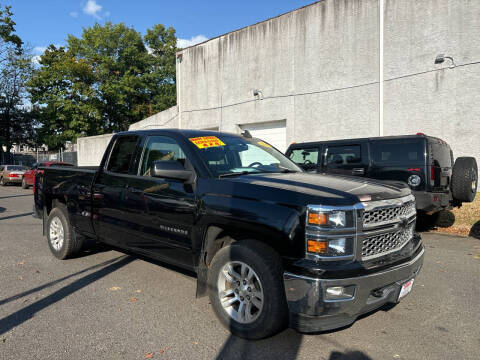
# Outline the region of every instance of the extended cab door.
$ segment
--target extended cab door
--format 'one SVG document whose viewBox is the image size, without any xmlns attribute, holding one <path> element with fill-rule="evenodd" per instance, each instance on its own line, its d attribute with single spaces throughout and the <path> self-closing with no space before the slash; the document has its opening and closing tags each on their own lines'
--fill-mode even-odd
<svg viewBox="0 0 480 360">
<path fill-rule="evenodd" d="M 324 149 L 323 164 L 323 171 L 329 173 L 333 173 L 346 175 L 363 176 L 367 173 L 368 167 L 368 154 L 366 150 L 366 142 L 353 142 L 355 143 L 330 144 L 326 144 Z"/>
<path fill-rule="evenodd" d="M 120 135 L 115 138 L 108 157 L 103 169 L 99 169 L 99 173 L 93 187 L 93 209 L 94 213 L 93 220 L 95 231 L 100 240 L 117 246 L 126 247 L 129 240 L 132 236 L 136 236 L 135 227 L 135 219 L 142 215 L 141 210 L 132 205 L 127 202 L 127 188 L 132 178 L 135 178 L 135 160 L 141 138 L 137 135 Z"/>
</svg>

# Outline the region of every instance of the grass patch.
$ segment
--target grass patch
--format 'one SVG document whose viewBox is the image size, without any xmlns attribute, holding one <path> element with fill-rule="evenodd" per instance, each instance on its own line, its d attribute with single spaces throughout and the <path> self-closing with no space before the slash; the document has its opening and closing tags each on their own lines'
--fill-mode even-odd
<svg viewBox="0 0 480 360">
<path fill-rule="evenodd" d="M 456 208 L 452 211 L 455 215 L 455 221 L 454 225 L 448 228 L 437 228 L 436 231 L 466 236 L 470 235 L 476 237 L 480 237 L 480 193 L 477 193 L 475 200 L 471 203 L 464 203 L 461 208 Z"/>
</svg>

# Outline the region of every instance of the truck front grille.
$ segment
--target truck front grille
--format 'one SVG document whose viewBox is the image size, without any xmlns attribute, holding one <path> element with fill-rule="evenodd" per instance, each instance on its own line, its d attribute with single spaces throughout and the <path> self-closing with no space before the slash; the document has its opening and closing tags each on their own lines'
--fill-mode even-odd
<svg viewBox="0 0 480 360">
<path fill-rule="evenodd" d="M 402 248 L 406 243 L 412 239 L 414 232 L 415 222 L 406 227 L 394 232 L 385 233 L 378 235 L 370 236 L 365 238 L 362 245 L 362 259 L 366 260 L 392 252 Z"/>
<path fill-rule="evenodd" d="M 383 222 L 399 220 L 403 217 L 407 217 L 415 214 L 416 210 L 415 205 L 415 201 L 411 201 L 399 206 L 383 208 L 376 209 L 364 212 L 364 225 L 372 225 Z"/>
<path fill-rule="evenodd" d="M 385 255 L 400 250 L 404 246 L 413 238 L 415 229 L 416 210 L 414 197 L 412 195 L 399 199 L 383 200 L 374 202 L 364 203 L 365 209 L 363 216 L 363 239 L 361 247 L 361 252 L 362 260 L 367 260 Z"/>
</svg>

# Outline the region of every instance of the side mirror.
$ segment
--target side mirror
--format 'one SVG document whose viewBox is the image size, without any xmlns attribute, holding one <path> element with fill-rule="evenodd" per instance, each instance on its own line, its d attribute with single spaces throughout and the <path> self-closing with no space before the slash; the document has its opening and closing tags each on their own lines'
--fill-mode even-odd
<svg viewBox="0 0 480 360">
<path fill-rule="evenodd" d="M 192 174 L 192 170 L 186 170 L 180 162 L 171 160 L 163 161 L 158 160 L 153 162 L 150 171 L 151 176 L 155 177 L 173 179 L 178 180 L 185 181 L 191 178 Z"/>
</svg>

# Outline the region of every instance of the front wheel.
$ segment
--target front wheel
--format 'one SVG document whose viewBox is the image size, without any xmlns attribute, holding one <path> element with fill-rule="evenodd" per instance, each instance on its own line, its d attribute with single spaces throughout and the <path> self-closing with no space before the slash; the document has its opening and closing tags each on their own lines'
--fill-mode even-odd
<svg viewBox="0 0 480 360">
<path fill-rule="evenodd" d="M 74 230 L 70 224 L 67 215 L 67 211 L 66 207 L 62 206 L 52 209 L 48 217 L 47 224 L 47 238 L 49 247 L 53 255 L 59 259 L 65 259 L 74 255 L 82 248 L 82 241 L 80 237 L 76 235 Z"/>
<path fill-rule="evenodd" d="M 22 178 L 22 183 L 21 185 L 23 189 L 27 189 L 29 186 L 27 185 L 25 177 Z"/>
<path fill-rule="evenodd" d="M 248 339 L 261 339 L 275 334 L 285 328 L 288 322 L 288 309 L 285 296 L 281 260 L 278 254 L 266 244 L 253 240 L 245 240 L 234 243 L 219 250 L 213 259 L 208 273 L 209 295 L 214 311 L 222 324 L 237 336 Z"/>
</svg>

